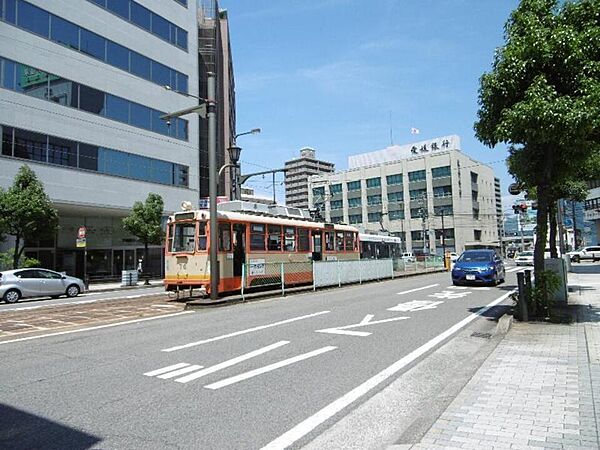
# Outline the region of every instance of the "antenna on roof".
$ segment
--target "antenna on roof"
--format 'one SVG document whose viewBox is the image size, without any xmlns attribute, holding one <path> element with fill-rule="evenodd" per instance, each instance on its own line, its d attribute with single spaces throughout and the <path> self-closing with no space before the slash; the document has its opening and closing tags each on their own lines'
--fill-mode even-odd
<svg viewBox="0 0 600 450">
<path fill-rule="evenodd" d="M 389 114 L 389 118 L 390 136 L 390 145 L 392 146 L 394 145 L 393 138 L 392 118 L 392 112 L 390 109 Z"/>
</svg>

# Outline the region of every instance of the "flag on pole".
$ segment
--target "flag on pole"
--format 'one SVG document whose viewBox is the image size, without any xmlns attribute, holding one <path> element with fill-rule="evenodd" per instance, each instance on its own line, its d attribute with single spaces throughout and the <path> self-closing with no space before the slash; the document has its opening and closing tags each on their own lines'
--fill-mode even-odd
<svg viewBox="0 0 600 450">
<path fill-rule="evenodd" d="M 420 132 L 421 131 L 417 128 L 412 127 L 410 131 L 410 133 L 414 135 L 418 135 Z"/>
</svg>

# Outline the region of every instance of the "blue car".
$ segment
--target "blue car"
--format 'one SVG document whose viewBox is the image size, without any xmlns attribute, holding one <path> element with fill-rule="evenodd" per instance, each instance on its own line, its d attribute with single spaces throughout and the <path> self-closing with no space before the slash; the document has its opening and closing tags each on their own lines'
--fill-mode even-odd
<svg viewBox="0 0 600 450">
<path fill-rule="evenodd" d="M 494 250 L 467 250 L 457 259 L 452 270 L 452 280 L 454 285 L 458 285 L 471 283 L 476 284 L 478 283 L 496 285 L 504 281 L 505 277 L 505 269 L 502 259 L 498 256 Z"/>
</svg>

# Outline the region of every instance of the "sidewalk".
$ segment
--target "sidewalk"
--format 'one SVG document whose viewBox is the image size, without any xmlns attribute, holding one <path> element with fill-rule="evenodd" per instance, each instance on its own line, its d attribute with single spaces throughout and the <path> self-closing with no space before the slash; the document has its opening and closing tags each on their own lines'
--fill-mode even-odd
<svg viewBox="0 0 600 450">
<path fill-rule="evenodd" d="M 89 287 L 87 291 L 91 293 L 103 292 L 107 292 L 121 290 L 154 287 L 158 287 L 163 285 L 162 279 L 157 279 L 153 280 L 150 280 L 150 286 L 144 285 L 144 281 L 139 281 L 137 285 L 129 286 L 123 286 L 121 282 L 98 282 L 90 283 Z"/>
<path fill-rule="evenodd" d="M 528 323 L 514 323 L 508 333 L 461 392 L 429 430 L 418 445 L 393 445 L 387 449 L 427 449 L 450 448 L 474 449 L 559 448 L 600 449 L 600 441 L 598 427 L 600 420 L 600 273 L 569 273 L 569 310 L 578 319 L 572 324 Z"/>
</svg>

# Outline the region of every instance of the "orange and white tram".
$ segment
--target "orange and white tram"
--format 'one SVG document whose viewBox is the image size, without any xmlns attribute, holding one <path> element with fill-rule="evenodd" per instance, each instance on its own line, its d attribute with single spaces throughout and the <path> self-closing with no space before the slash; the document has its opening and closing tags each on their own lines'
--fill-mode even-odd
<svg viewBox="0 0 600 450">
<path fill-rule="evenodd" d="M 259 215 L 243 212 L 218 211 L 218 234 L 219 292 L 239 291 L 242 286 L 242 265 L 247 264 L 298 263 L 325 260 L 360 260 L 360 248 L 357 229 L 351 226 L 316 222 L 293 218 Z M 209 253 L 210 237 L 209 210 L 179 211 L 168 218 L 165 246 L 165 287 L 167 291 L 190 289 L 209 294 L 211 273 Z M 290 264 L 285 275 L 285 284 L 312 283 L 312 264 Z M 247 275 L 245 287 L 260 285 L 260 274 Z"/>
</svg>

